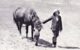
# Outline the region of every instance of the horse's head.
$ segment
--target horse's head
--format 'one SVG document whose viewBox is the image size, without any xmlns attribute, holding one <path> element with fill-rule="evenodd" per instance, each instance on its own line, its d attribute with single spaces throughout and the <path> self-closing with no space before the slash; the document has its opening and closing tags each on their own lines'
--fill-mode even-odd
<svg viewBox="0 0 80 50">
<path fill-rule="evenodd" d="M 36 30 L 40 31 L 42 27 L 42 24 L 36 12 L 36 10 L 35 12 L 32 8 L 30 12 L 30 13 L 32 16 L 32 21 L 34 25 L 35 29 L 38 29 Z"/>
<path fill-rule="evenodd" d="M 39 31 L 42 29 L 42 23 L 39 18 L 38 16 L 35 16 L 32 20 L 35 28 Z"/>
</svg>

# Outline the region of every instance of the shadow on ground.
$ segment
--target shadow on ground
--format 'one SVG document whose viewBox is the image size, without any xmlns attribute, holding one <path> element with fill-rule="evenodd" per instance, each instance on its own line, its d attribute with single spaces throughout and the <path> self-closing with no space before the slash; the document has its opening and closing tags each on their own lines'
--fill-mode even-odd
<svg viewBox="0 0 80 50">
<path fill-rule="evenodd" d="M 47 48 L 45 47 L 54 48 L 52 45 L 53 44 L 45 40 L 41 39 L 40 38 L 38 43 L 39 45 L 37 46 L 42 47 L 44 47 Z M 28 39 L 29 40 L 32 40 L 31 37 L 26 38 Z M 27 37 L 25 37 L 21 38 L 23 39 Z M 35 41 L 36 40 L 32 41 L 35 42 Z"/>
<path fill-rule="evenodd" d="M 50 48 L 54 48 L 52 44 L 52 43 L 49 42 L 45 40 L 41 39 L 40 38 L 38 43 L 39 45 L 37 46 L 41 47 Z M 80 47 L 68 46 L 57 46 L 60 48 L 71 49 L 80 49 Z M 31 40 L 32 40 L 31 37 L 29 37 L 26 39 Z M 27 38 L 25 36 L 24 38 L 22 38 L 22 39 Z M 35 42 L 34 40 L 33 42 Z"/>
<path fill-rule="evenodd" d="M 49 47 L 50 48 L 55 48 L 51 45 L 53 44 L 45 40 L 41 39 L 39 39 L 39 43 L 40 45 L 38 46 L 42 47 L 46 47 L 45 48 Z"/>
<path fill-rule="evenodd" d="M 60 48 L 71 49 L 80 49 L 80 47 L 68 46 L 57 46 Z"/>
</svg>

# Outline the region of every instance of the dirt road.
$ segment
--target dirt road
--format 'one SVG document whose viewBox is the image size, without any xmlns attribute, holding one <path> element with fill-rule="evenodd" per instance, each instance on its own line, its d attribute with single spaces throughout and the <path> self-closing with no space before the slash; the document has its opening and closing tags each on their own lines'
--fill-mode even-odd
<svg viewBox="0 0 80 50">
<path fill-rule="evenodd" d="M 69 49 L 74 50 L 72 49 L 79 50 L 80 50 L 80 21 L 79 23 L 80 19 L 80 13 L 79 15 L 80 11 L 80 7 L 78 6 L 58 4 L 49 4 L 44 2 L 38 1 L 37 2 L 35 1 L 29 0 L 31 1 L 27 0 L 22 0 L 24 1 L 18 0 L 0 0 L 0 50 L 62 50 Z M 23 38 L 22 40 L 22 37 L 25 37 L 25 27 L 22 28 L 22 35 L 20 35 L 18 31 L 14 22 L 13 21 L 12 14 L 13 16 L 13 10 L 14 12 L 16 8 L 21 6 L 25 7 L 29 6 L 29 4 L 31 8 L 32 6 L 36 11 L 41 20 L 42 21 L 43 21 L 51 16 L 55 9 L 59 9 L 61 12 L 62 19 L 63 23 L 63 31 L 61 32 L 59 38 L 58 36 L 58 41 L 57 48 L 55 48 L 51 47 L 52 39 L 53 34 L 52 33 L 50 29 L 51 23 L 52 22 L 49 22 L 45 24 L 43 24 L 43 29 L 42 29 L 40 38 L 39 42 L 39 46 L 36 47 L 34 44 L 36 43 L 34 42 L 33 42 L 29 39 Z M 29 28 L 29 36 L 30 38 L 30 33 L 31 33 Z"/>
</svg>

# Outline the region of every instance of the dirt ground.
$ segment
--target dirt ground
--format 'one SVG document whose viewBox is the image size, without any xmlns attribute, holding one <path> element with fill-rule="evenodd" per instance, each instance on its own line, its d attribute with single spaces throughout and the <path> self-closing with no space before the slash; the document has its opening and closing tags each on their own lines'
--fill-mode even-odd
<svg viewBox="0 0 80 50">
<path fill-rule="evenodd" d="M 80 50 L 80 21 L 79 23 L 80 19 L 80 14 L 79 14 L 80 12 L 80 8 L 78 4 L 78 6 L 76 5 L 57 4 L 53 3 L 55 4 L 46 3 L 49 1 L 47 0 L 47 2 L 45 2 L 34 0 L 36 1 L 30 0 L 0 0 L 0 50 L 65 50 L 69 49 L 71 50 L 75 49 L 76 50 Z M 62 16 L 63 31 L 61 32 L 60 33 L 58 39 L 58 41 L 57 48 L 54 48 L 51 46 L 52 42 L 52 37 L 53 35 L 50 28 L 51 28 L 51 21 L 45 24 L 43 24 L 43 28 L 41 32 L 40 33 L 39 46 L 35 46 L 35 44 L 34 46 L 35 42 L 30 40 L 30 39 L 23 38 L 21 37 L 25 37 L 25 27 L 22 28 L 22 35 L 20 35 L 15 24 L 13 20 L 13 10 L 14 12 L 17 7 L 31 7 L 35 9 L 41 21 L 45 21 L 44 20 L 49 18 L 51 16 L 55 9 L 59 9 L 61 13 L 60 15 Z M 29 26 L 29 37 L 31 37 L 31 33 L 30 30 L 31 30 Z"/>
</svg>

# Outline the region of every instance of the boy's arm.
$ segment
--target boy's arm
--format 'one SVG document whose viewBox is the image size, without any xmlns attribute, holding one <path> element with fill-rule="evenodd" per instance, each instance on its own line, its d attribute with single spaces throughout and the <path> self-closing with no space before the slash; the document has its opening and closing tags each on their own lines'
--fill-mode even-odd
<svg viewBox="0 0 80 50">
<path fill-rule="evenodd" d="M 52 17 L 42 22 L 44 24 L 53 19 L 52 18 Z"/>
</svg>

